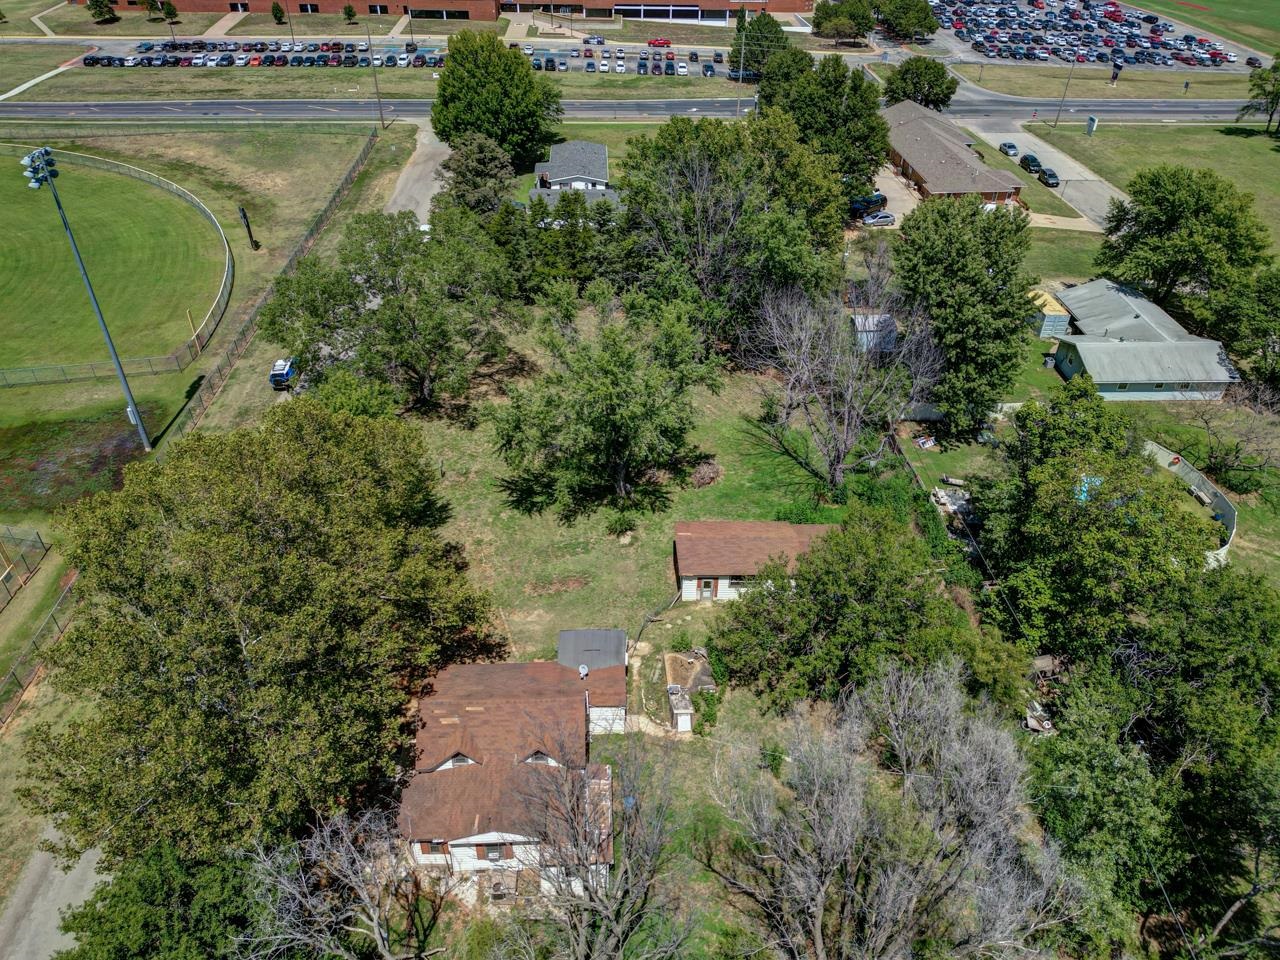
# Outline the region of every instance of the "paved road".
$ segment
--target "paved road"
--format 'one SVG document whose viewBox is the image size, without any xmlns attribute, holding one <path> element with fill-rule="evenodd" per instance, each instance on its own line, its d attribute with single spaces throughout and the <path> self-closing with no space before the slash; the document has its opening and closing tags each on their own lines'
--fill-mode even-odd
<svg viewBox="0 0 1280 960">
<path fill-rule="evenodd" d="M 97 102 L 24 102 L 13 100 L 0 103 L 0 118 L 110 120 L 222 121 L 231 120 L 376 120 L 378 104 L 372 99 L 339 100 L 315 99 L 280 100 L 103 101 Z M 1066 100 L 1062 110 L 1062 121 L 1082 121 L 1088 114 L 1111 119 L 1158 121 L 1233 121 L 1242 102 L 1222 100 Z M 681 115 L 734 116 L 739 103 L 735 98 L 709 99 L 601 100 L 565 100 L 563 104 L 568 117 L 588 119 L 647 119 Z M 997 118 L 1028 121 L 1035 113 L 1041 121 L 1054 118 L 1060 101 L 1020 98 L 984 92 L 959 95 L 948 112 L 957 119 Z M 431 99 L 385 99 L 383 103 L 389 117 L 411 119 L 429 116 Z M 752 98 L 745 95 L 741 102 L 742 109 L 752 106 Z"/>
<path fill-rule="evenodd" d="M 58 931 L 59 911 L 66 906 L 77 905 L 85 901 L 98 881 L 105 879 L 95 871 L 98 860 L 97 851 L 91 851 L 83 856 L 69 872 L 63 872 L 47 852 L 38 849 L 28 861 L 0 919 L 0 958 L 7 960 L 48 960 L 55 952 L 75 946 L 73 940 Z"/>
</svg>

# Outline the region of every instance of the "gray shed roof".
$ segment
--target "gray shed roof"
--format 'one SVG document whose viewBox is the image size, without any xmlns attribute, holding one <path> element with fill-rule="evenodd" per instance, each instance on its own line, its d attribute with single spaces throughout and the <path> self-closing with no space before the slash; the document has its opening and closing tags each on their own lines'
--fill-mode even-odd
<svg viewBox="0 0 1280 960">
<path fill-rule="evenodd" d="M 1095 382 L 1144 384 L 1211 383 L 1224 384 L 1239 380 L 1239 375 L 1218 342 L 1200 338 L 1171 342 L 1154 342 L 1120 341 L 1089 336 L 1062 335 L 1058 338 L 1075 346 L 1079 353 L 1085 369 Z"/>
<path fill-rule="evenodd" d="M 1098 279 L 1058 292 L 1057 296 L 1070 313 L 1078 330 L 1085 335 L 1116 341 L 1167 342 L 1188 342 L 1202 339 L 1187 332 L 1163 310 L 1134 290 L 1107 279 Z"/>
<path fill-rule="evenodd" d="M 551 183 L 579 178 L 607 184 L 609 178 L 608 153 L 605 145 L 588 141 L 575 140 L 551 145 L 549 161 L 535 164 L 535 175 L 545 175 Z"/>
<path fill-rule="evenodd" d="M 618 193 L 611 189 L 566 189 L 532 188 L 529 194 L 530 202 L 536 197 L 542 197 L 553 209 L 562 197 L 570 193 L 578 193 L 584 196 L 588 205 L 604 200 L 615 206 L 620 206 L 620 201 Z"/>
<path fill-rule="evenodd" d="M 1022 188 L 1022 181 L 1014 174 L 988 167 L 972 149 L 973 140 L 957 126 L 937 113 L 910 101 L 902 101 L 882 110 L 881 114 L 889 125 L 889 140 L 896 153 L 922 177 L 931 194 L 1016 193 Z"/>
<path fill-rule="evenodd" d="M 627 656 L 627 635 L 625 631 L 616 629 L 575 629 L 561 631 L 559 635 L 557 660 L 562 665 L 576 668 L 580 665 L 586 665 L 591 671 L 608 667 L 625 665 Z"/>
</svg>

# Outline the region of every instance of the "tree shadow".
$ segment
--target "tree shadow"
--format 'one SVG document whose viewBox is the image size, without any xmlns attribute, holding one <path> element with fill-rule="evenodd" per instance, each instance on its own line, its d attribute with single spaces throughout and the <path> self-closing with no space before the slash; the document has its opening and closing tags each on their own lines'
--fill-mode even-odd
<svg viewBox="0 0 1280 960">
<path fill-rule="evenodd" d="M 1236 124 L 1230 124 L 1218 128 L 1217 132 L 1225 136 L 1249 139 L 1257 137 L 1264 137 L 1268 136 L 1262 129 Z"/>
<path fill-rule="evenodd" d="M 178 408 L 170 420 L 157 433 L 152 436 L 152 443 L 155 447 L 160 443 L 187 409 L 190 402 L 199 391 L 205 380 L 205 374 L 200 374 L 193 379 L 185 392 L 183 402 Z"/>
</svg>

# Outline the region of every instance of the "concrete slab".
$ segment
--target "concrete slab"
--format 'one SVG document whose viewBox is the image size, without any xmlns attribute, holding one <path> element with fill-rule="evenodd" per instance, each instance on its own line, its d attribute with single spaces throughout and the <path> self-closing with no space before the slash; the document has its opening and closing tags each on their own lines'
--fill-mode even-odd
<svg viewBox="0 0 1280 960">
<path fill-rule="evenodd" d="M 876 176 L 874 180 L 876 189 L 885 195 L 888 202 L 886 209 L 896 216 L 895 226 L 900 225 L 902 221 L 920 202 L 920 197 L 909 182 L 895 174 L 891 167 L 885 166 Z"/>
</svg>

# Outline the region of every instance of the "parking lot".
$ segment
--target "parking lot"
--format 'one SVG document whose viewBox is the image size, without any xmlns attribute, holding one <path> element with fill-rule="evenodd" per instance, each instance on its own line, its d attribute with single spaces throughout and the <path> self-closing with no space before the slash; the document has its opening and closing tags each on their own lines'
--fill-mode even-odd
<svg viewBox="0 0 1280 960">
<path fill-rule="evenodd" d="M 120 56 L 103 53 L 82 57 L 82 64 L 87 67 L 362 67 L 406 68 L 442 67 L 447 59 L 445 47 L 421 46 L 411 41 L 398 46 L 349 41 L 263 41 L 203 40 L 196 39 L 137 43 L 132 54 Z"/>
<path fill-rule="evenodd" d="M 1028 64 L 1101 63 L 1122 69 L 1135 66 L 1181 70 L 1245 71 L 1263 61 L 1252 53 L 1170 20 L 1114 0 L 1024 0 L 996 3 L 973 0 L 938 0 L 931 5 L 941 28 L 930 40 L 931 53 L 942 53 L 951 61 L 980 63 L 995 60 Z"/>
<path fill-rule="evenodd" d="M 591 36 L 584 39 L 581 47 L 540 48 L 531 44 L 524 44 L 521 48 L 536 71 L 569 72 L 713 77 L 729 75 L 731 79 L 736 77 L 736 71 L 725 71 L 725 52 L 711 48 L 679 50 L 660 40 L 643 45 L 608 45 L 602 37 Z"/>
</svg>

